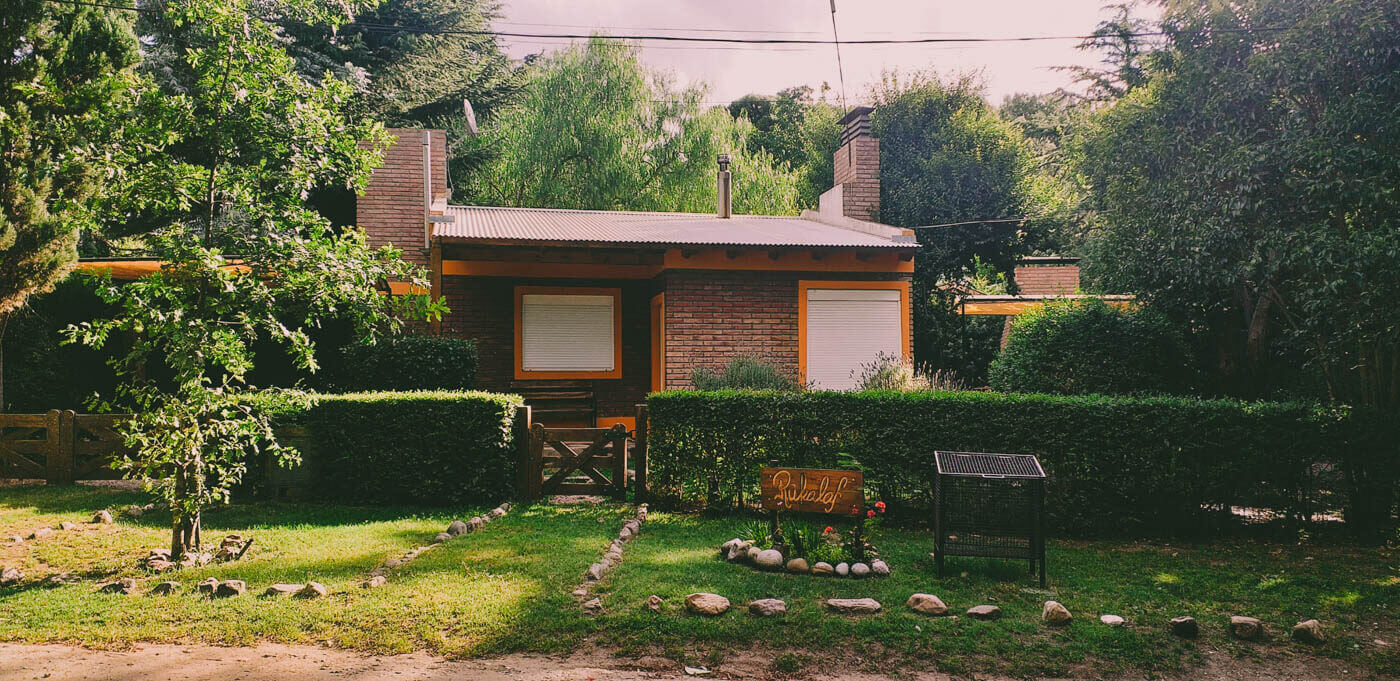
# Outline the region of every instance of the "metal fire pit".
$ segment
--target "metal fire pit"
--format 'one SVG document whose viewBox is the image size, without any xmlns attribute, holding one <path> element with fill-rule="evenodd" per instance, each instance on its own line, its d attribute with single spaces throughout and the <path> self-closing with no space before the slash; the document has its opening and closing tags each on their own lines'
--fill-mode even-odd
<svg viewBox="0 0 1400 681">
<path fill-rule="evenodd" d="M 944 573 L 945 556 L 1027 559 L 1032 575 L 1038 571 L 1042 589 L 1046 583 L 1044 512 L 1044 472 L 1037 458 L 1031 455 L 936 451 L 937 468 L 934 489 L 936 548 L 934 553 L 940 578 Z"/>
</svg>

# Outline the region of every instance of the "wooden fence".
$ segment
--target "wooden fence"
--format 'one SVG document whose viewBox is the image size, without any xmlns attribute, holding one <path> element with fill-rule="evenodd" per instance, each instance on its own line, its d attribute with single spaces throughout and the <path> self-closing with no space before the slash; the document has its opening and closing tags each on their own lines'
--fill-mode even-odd
<svg viewBox="0 0 1400 681">
<path fill-rule="evenodd" d="M 520 444 L 520 467 L 519 496 L 526 501 L 557 494 L 598 494 L 623 499 L 630 487 L 640 501 L 646 494 L 647 462 L 647 414 L 645 405 L 638 405 L 635 431 L 629 432 L 621 424 L 608 428 L 546 428 L 542 423 L 532 423 L 528 406 L 518 413 L 516 426 Z"/>
<path fill-rule="evenodd" d="M 124 438 L 115 431 L 115 426 L 130 415 L 112 414 L 78 414 L 70 410 L 52 410 L 44 414 L 0 414 L 0 478 L 44 479 L 49 484 L 69 484 L 81 480 L 107 480 L 120 478 L 120 474 L 110 468 L 109 464 L 114 457 L 125 451 Z"/>
</svg>

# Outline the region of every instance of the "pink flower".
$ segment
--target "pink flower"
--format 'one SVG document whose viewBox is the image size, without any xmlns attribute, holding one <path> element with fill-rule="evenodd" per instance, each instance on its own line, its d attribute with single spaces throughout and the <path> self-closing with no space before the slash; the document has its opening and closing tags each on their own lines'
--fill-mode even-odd
<svg viewBox="0 0 1400 681">
<path fill-rule="evenodd" d="M 878 510 L 882 511 L 886 508 L 886 504 L 882 501 L 875 502 L 875 506 Z"/>
<path fill-rule="evenodd" d="M 854 505 L 851 507 L 851 511 L 852 515 L 859 515 L 859 508 Z"/>
<path fill-rule="evenodd" d="M 824 529 L 823 534 L 828 534 L 833 533 L 834 529 L 832 526 L 828 526 Z"/>
<path fill-rule="evenodd" d="M 869 510 L 867 513 L 867 517 L 872 518 L 877 514 L 874 510 Z"/>
</svg>

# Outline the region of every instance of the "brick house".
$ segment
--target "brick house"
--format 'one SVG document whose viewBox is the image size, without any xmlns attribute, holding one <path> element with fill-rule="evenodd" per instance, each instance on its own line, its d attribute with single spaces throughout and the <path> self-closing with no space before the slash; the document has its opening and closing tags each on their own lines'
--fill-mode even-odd
<svg viewBox="0 0 1400 681">
<path fill-rule="evenodd" d="M 716 176 L 720 201 L 714 214 L 508 208 L 448 205 L 444 132 L 435 130 L 392 129 L 396 141 L 356 207 L 356 219 L 375 245 L 392 244 L 431 272 L 434 295 L 443 296 L 451 311 L 433 331 L 477 339 L 479 388 L 524 393 L 536 407 L 538 419 L 550 425 L 630 423 L 635 406 L 652 390 L 689 387 L 694 368 L 720 365 L 740 354 L 760 353 L 795 376 L 824 388 L 850 388 L 852 371 L 881 352 L 911 354 L 910 286 L 916 245 L 912 232 L 872 222 L 879 212 L 879 142 L 870 135 L 869 108 L 857 108 L 844 118 L 843 144 L 835 156 L 835 187 L 820 198 L 820 209 L 789 217 L 730 215 L 729 172 L 723 159 Z"/>
</svg>

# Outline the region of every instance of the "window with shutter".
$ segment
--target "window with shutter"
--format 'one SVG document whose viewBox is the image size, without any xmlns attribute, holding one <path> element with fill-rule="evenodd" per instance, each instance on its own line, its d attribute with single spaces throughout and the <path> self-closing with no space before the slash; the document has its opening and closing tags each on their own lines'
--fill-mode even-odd
<svg viewBox="0 0 1400 681">
<path fill-rule="evenodd" d="M 620 378 L 620 289 L 575 289 L 548 287 L 517 287 L 516 292 L 516 378 Z"/>
<path fill-rule="evenodd" d="M 904 282 L 801 282 L 800 322 L 803 332 L 801 355 L 805 380 L 818 389 L 843 390 L 856 388 L 861 365 L 873 362 L 879 354 L 905 356 L 908 348 L 908 285 Z"/>
</svg>

